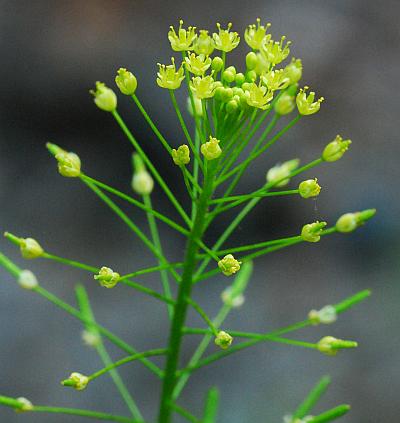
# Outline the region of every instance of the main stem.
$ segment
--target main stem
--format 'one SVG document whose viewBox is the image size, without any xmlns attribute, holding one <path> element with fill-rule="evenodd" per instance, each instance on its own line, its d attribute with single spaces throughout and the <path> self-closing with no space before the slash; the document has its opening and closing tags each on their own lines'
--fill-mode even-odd
<svg viewBox="0 0 400 423">
<path fill-rule="evenodd" d="M 211 162 L 206 175 L 202 192 L 198 200 L 194 222 L 187 243 L 182 277 L 174 310 L 169 339 L 167 361 L 164 376 L 158 423 L 170 423 L 172 411 L 171 404 L 173 397 L 173 392 L 177 381 L 176 374 L 178 366 L 183 334 L 182 329 L 185 323 L 187 313 L 188 303 L 186 299 L 190 297 L 193 280 L 193 275 L 197 262 L 196 256 L 199 249 L 198 241 L 202 238 L 204 231 L 207 211 L 211 197 L 213 193 L 213 181 L 217 163 Z"/>
</svg>

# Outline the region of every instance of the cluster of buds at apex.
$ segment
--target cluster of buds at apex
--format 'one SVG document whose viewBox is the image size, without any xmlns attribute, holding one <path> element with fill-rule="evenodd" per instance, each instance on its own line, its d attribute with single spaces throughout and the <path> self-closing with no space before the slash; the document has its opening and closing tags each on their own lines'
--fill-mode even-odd
<svg viewBox="0 0 400 423">
<path fill-rule="evenodd" d="M 195 38 L 193 45 L 193 49 L 196 54 L 203 54 L 207 56 L 212 54 L 214 50 L 214 44 L 212 38 L 208 35 L 208 31 L 206 30 L 200 30 L 200 33 L 197 38 Z"/>
<path fill-rule="evenodd" d="M 323 337 L 318 343 L 317 347 L 319 351 L 327 355 L 333 356 L 336 355 L 339 350 L 342 349 L 356 348 L 358 345 L 358 343 L 353 341 L 349 341 L 338 339 L 334 337 L 330 336 Z"/>
<path fill-rule="evenodd" d="M 290 179 L 289 177 L 292 172 L 299 166 L 300 160 L 298 159 L 293 159 L 283 163 L 279 163 L 270 169 L 269 170 L 266 175 L 266 179 L 269 184 L 273 184 L 273 186 L 277 187 L 281 187 L 285 186 L 289 183 Z"/>
<path fill-rule="evenodd" d="M 182 82 L 185 77 L 184 72 L 182 65 L 176 70 L 175 60 L 172 56 L 171 61 L 172 65 L 165 65 L 158 63 L 159 69 L 157 76 L 157 84 L 162 88 L 173 90 L 178 89 L 181 85 Z"/>
<path fill-rule="evenodd" d="M 181 166 L 188 164 L 190 161 L 190 152 L 189 147 L 185 144 L 182 145 L 177 148 L 179 149 L 172 149 L 171 153 L 172 155 L 173 160 L 176 165 Z"/>
<path fill-rule="evenodd" d="M 311 310 L 308 315 L 309 320 L 310 320 L 313 325 L 324 324 L 329 324 L 334 323 L 337 319 L 337 315 L 335 307 L 331 305 L 327 305 L 325 306 L 319 310 Z"/>
<path fill-rule="evenodd" d="M 175 51 L 187 51 L 193 49 L 193 43 L 197 37 L 196 31 L 196 27 L 189 26 L 187 30 L 182 27 L 184 22 L 180 19 L 178 31 L 176 32 L 173 26 L 170 26 L 170 30 L 168 33 L 168 38 L 171 44 L 172 49 Z"/>
<path fill-rule="evenodd" d="M 135 92 L 137 88 L 137 80 L 136 78 L 131 72 L 124 68 L 120 68 L 117 72 L 115 79 L 116 84 L 120 90 L 122 94 L 132 96 Z"/>
<path fill-rule="evenodd" d="M 16 245 L 20 247 L 20 251 L 23 258 L 28 259 L 34 259 L 39 257 L 44 254 L 44 250 L 36 240 L 32 238 L 20 238 L 8 232 L 5 232 L 4 235 L 6 238 Z"/>
<path fill-rule="evenodd" d="M 26 412 L 31 411 L 35 408 L 34 407 L 31 401 L 24 397 L 19 397 L 15 400 L 21 405 L 15 410 L 18 412 Z"/>
<path fill-rule="evenodd" d="M 102 267 L 97 275 L 94 275 L 94 279 L 99 281 L 100 285 L 106 288 L 112 288 L 119 282 L 120 278 L 120 274 L 107 267 Z"/>
<path fill-rule="evenodd" d="M 326 146 L 323 151 L 321 158 L 325 161 L 329 162 L 333 162 L 339 160 L 344 154 L 348 149 L 351 143 L 351 140 L 343 140 L 341 136 L 337 135 L 335 139 Z"/>
<path fill-rule="evenodd" d="M 154 181 L 151 175 L 146 169 L 142 159 L 138 154 L 133 154 L 132 161 L 133 159 L 133 165 L 134 171 L 132 179 L 131 184 L 133 191 L 140 195 L 150 195 L 154 187 Z"/>
<path fill-rule="evenodd" d="M 240 42 L 240 38 L 237 32 L 229 32 L 232 26 L 232 22 L 228 24 L 227 29 L 222 29 L 220 23 L 216 23 L 217 27 L 219 31 L 218 33 L 213 33 L 214 46 L 218 50 L 224 51 L 225 52 L 229 52 L 236 48 Z"/>
<path fill-rule="evenodd" d="M 211 66 L 212 60 L 211 58 L 203 54 L 196 55 L 195 53 L 191 53 L 188 57 L 185 57 L 185 61 L 186 69 L 193 74 L 197 76 L 202 76 L 209 68 Z"/>
<path fill-rule="evenodd" d="M 240 265 L 242 264 L 240 261 L 236 260 L 232 254 L 227 254 L 229 255 L 225 255 L 218 263 L 218 266 L 224 275 L 228 276 L 232 275 L 236 273 L 240 270 Z"/>
<path fill-rule="evenodd" d="M 317 183 L 317 178 L 313 179 L 311 179 L 303 181 L 300 183 L 298 188 L 300 196 L 306 199 L 311 197 L 315 197 L 318 196 L 321 190 L 321 186 Z"/>
<path fill-rule="evenodd" d="M 219 140 L 215 138 L 210 135 L 209 141 L 206 142 L 201 145 L 201 152 L 208 161 L 216 159 L 221 155 L 222 151 L 222 150 L 219 145 Z"/>
<path fill-rule="evenodd" d="M 83 374 L 76 372 L 71 373 L 71 374 L 68 379 L 62 381 L 61 384 L 64 386 L 68 386 L 72 387 L 77 390 L 84 390 L 87 386 L 89 382 L 89 378 Z"/>
<path fill-rule="evenodd" d="M 17 281 L 18 284 L 23 288 L 28 290 L 32 290 L 38 287 L 39 285 L 38 281 L 34 273 L 29 270 L 22 270 L 19 275 Z"/>
<path fill-rule="evenodd" d="M 103 111 L 112 112 L 116 110 L 117 106 L 117 99 L 116 95 L 113 90 L 107 87 L 104 83 L 97 81 L 96 84 L 96 89 L 88 91 L 94 96 L 94 101 L 97 106 Z"/>
<path fill-rule="evenodd" d="M 246 29 L 244 35 L 246 43 L 254 50 L 259 50 L 264 42 L 271 40 L 271 35 L 266 33 L 272 23 L 267 23 L 265 26 L 261 24 L 260 18 L 257 18 L 256 21 L 258 23 L 249 25 Z"/>
<path fill-rule="evenodd" d="M 317 242 L 320 240 L 321 234 L 324 228 L 327 224 L 326 222 L 320 222 L 318 221 L 316 222 L 304 225 L 301 232 L 301 236 L 304 241 L 309 242 Z"/>
<path fill-rule="evenodd" d="M 337 231 L 342 233 L 346 233 L 354 231 L 358 227 L 360 226 L 373 217 L 376 213 L 376 209 L 368 209 L 360 212 L 348 213 L 341 216 L 337 221 L 335 226 Z"/>
<path fill-rule="evenodd" d="M 298 59 L 292 58 L 291 62 L 284 68 L 286 76 L 290 79 L 290 84 L 295 84 L 301 79 L 302 75 L 302 63 L 301 59 Z"/>
<path fill-rule="evenodd" d="M 222 349 L 227 349 L 229 348 L 233 341 L 233 337 L 226 332 L 224 331 L 219 331 L 214 341 L 216 343 L 214 344 L 218 346 Z"/>
<path fill-rule="evenodd" d="M 315 102 L 315 92 L 310 92 L 308 96 L 306 92 L 309 87 L 305 86 L 304 88 L 300 90 L 296 97 L 296 102 L 298 110 L 300 115 L 309 115 L 317 113 L 319 111 L 321 103 L 325 100 L 322 96 Z"/>
<path fill-rule="evenodd" d="M 89 330 L 83 330 L 81 334 L 82 342 L 83 340 L 84 344 L 92 348 L 95 348 L 100 345 L 101 341 L 99 334 L 93 331 Z"/>
<path fill-rule="evenodd" d="M 286 92 L 283 92 L 277 99 L 274 105 L 274 109 L 277 114 L 281 116 L 283 116 L 291 113 L 294 109 L 296 105 L 295 101 L 295 97 Z"/>
</svg>

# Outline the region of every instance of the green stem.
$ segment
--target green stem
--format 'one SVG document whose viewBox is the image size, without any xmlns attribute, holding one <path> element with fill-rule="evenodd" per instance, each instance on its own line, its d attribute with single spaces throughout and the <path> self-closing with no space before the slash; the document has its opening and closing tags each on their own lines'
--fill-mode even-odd
<svg viewBox="0 0 400 423">
<path fill-rule="evenodd" d="M 165 265 L 155 266 L 139 270 L 135 272 L 121 276 L 120 280 L 127 279 L 147 274 L 160 271 L 161 270 L 172 268 L 178 268 L 183 266 L 183 263 L 179 262 L 175 263 L 170 263 Z"/>
<path fill-rule="evenodd" d="M 170 406 L 174 411 L 178 413 L 189 421 L 193 423 L 201 423 L 199 419 L 198 419 L 184 408 L 174 403 L 171 403 Z"/>
<path fill-rule="evenodd" d="M 92 273 L 98 273 L 100 269 L 96 267 L 92 266 L 73 260 L 72 260 L 58 256 L 46 252 L 40 257 L 42 258 L 51 260 L 60 263 L 73 267 L 81 269 L 88 271 Z"/>
<path fill-rule="evenodd" d="M 82 285 L 78 285 L 75 290 L 78 302 L 82 315 L 84 315 L 90 324 L 88 323 L 85 324 L 86 330 L 94 334 L 99 338 L 99 342 L 95 347 L 97 352 L 105 366 L 111 365 L 112 361 L 110 356 L 105 348 L 100 334 L 92 323 L 96 323 L 86 290 Z M 110 375 L 116 387 L 131 413 L 134 419 L 139 420 L 144 420 L 142 415 L 139 409 L 124 383 L 117 370 L 112 368 L 110 371 Z"/>
<path fill-rule="evenodd" d="M 211 320 L 205 312 L 198 303 L 197 303 L 192 299 L 188 297 L 186 300 L 198 313 L 203 319 L 209 327 L 212 333 L 216 336 L 218 335 L 218 331 Z"/>
<path fill-rule="evenodd" d="M 154 216 L 147 212 L 147 217 L 150 230 L 153 242 L 155 246 L 163 256 L 163 251 L 159 234 L 158 228 Z M 170 286 L 167 269 L 161 269 L 160 272 L 161 278 L 164 294 L 166 298 L 170 299 L 172 298 Z M 143 196 L 144 203 L 148 208 L 152 209 L 152 202 L 149 194 Z M 173 309 L 170 303 L 167 308 L 170 320 L 172 317 Z M 159 258 L 159 264 L 161 267 L 164 263 Z"/>
<path fill-rule="evenodd" d="M 197 261 L 196 256 L 199 248 L 197 240 L 201 239 L 204 231 L 205 219 L 209 202 L 213 192 L 213 178 L 215 171 L 215 164 L 211 161 L 211 165 L 204 182 L 203 190 L 199 198 L 194 222 L 191 233 L 188 239 L 185 256 L 183 272 L 173 316 L 168 346 L 168 354 L 163 383 L 159 417 L 159 423 L 171 423 L 171 403 L 176 382 L 176 375 L 182 340 L 182 334 L 181 330 L 184 325 L 186 319 L 188 304 L 186 300 L 190 296 L 192 287 L 193 274 Z"/>
<path fill-rule="evenodd" d="M 321 414 L 312 418 L 309 422 L 310 423 L 325 423 L 330 422 L 346 414 L 350 411 L 350 406 L 345 404 L 336 407 Z"/>
<path fill-rule="evenodd" d="M 246 200 L 254 198 L 262 197 L 275 196 L 281 196 L 297 194 L 299 193 L 299 189 L 296 189 L 292 190 L 272 192 L 271 192 L 252 194 L 246 194 L 233 196 L 229 196 L 215 199 L 211 201 L 211 204 L 221 203 L 233 201 L 238 200 Z"/>
<path fill-rule="evenodd" d="M 121 128 L 128 139 L 139 154 L 145 163 L 147 167 L 153 175 L 169 199 L 183 219 L 188 226 L 190 226 L 191 221 L 175 197 L 170 190 L 165 182 L 156 169 L 130 131 L 121 117 L 116 110 L 112 112 L 113 116 Z"/>
</svg>

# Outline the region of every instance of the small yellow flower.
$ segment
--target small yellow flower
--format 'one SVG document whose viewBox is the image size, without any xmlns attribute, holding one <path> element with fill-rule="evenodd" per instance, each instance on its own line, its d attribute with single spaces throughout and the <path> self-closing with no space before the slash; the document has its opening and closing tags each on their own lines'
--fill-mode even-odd
<svg viewBox="0 0 400 423">
<path fill-rule="evenodd" d="M 321 186 L 317 183 L 317 178 L 313 179 L 311 179 L 303 181 L 300 183 L 298 189 L 299 189 L 299 193 L 301 197 L 306 198 L 314 197 L 318 196 L 321 190 Z"/>
<path fill-rule="evenodd" d="M 175 164 L 179 166 L 188 164 L 190 161 L 190 152 L 189 147 L 185 144 L 182 145 L 177 148 L 179 149 L 172 149 L 172 157 Z"/>
<path fill-rule="evenodd" d="M 294 171 L 298 166 L 301 160 L 297 159 L 293 159 L 276 165 L 269 170 L 266 175 L 266 179 L 269 184 L 273 184 L 273 186 L 277 187 L 281 187 L 285 186 L 289 183 L 290 179 L 289 177 L 292 171 Z"/>
<path fill-rule="evenodd" d="M 209 141 L 202 144 L 201 147 L 201 152 L 207 160 L 213 160 L 217 158 L 221 155 L 222 151 L 219 145 L 219 140 L 215 138 L 214 138 L 210 135 Z"/>
<path fill-rule="evenodd" d="M 250 106 L 262 109 L 263 111 L 269 107 L 269 104 L 273 98 L 273 93 L 264 86 L 260 84 L 251 83 L 246 91 L 247 100 L 247 104 Z"/>
<path fill-rule="evenodd" d="M 99 272 L 98 275 L 94 275 L 94 279 L 99 281 L 100 285 L 106 288 L 112 288 L 119 282 L 120 278 L 120 274 L 107 267 L 102 267 Z"/>
<path fill-rule="evenodd" d="M 287 58 L 290 52 L 290 48 L 291 42 L 289 41 L 284 45 L 286 38 L 285 36 L 282 36 L 280 42 L 269 39 L 265 39 L 260 49 L 261 53 L 270 64 L 275 65 L 280 63 Z"/>
<path fill-rule="evenodd" d="M 218 266 L 224 275 L 229 276 L 238 272 L 240 269 L 241 262 L 235 259 L 233 255 L 232 254 L 228 254 L 222 259 L 218 262 Z"/>
<path fill-rule="evenodd" d="M 90 90 L 90 92 L 94 97 L 94 102 L 100 109 L 105 111 L 112 112 L 116 109 L 117 105 L 117 99 L 116 95 L 113 90 L 107 87 L 104 83 L 97 81 L 96 84 L 96 90 Z"/>
<path fill-rule="evenodd" d="M 310 115 L 318 112 L 321 104 L 324 99 L 325 98 L 321 97 L 315 102 L 315 92 L 311 92 L 308 96 L 306 92 L 308 89 L 307 85 L 304 89 L 300 89 L 300 92 L 297 94 L 296 101 L 299 113 L 302 115 Z"/>
<path fill-rule="evenodd" d="M 203 54 L 200 54 L 196 56 L 196 54 L 192 53 L 188 56 L 190 57 L 185 57 L 185 61 L 186 67 L 187 70 L 195 75 L 200 76 L 204 75 L 204 74 L 208 69 L 211 65 L 212 60 L 211 59 L 211 58 Z"/>
<path fill-rule="evenodd" d="M 263 83 L 268 89 L 272 91 L 281 90 L 287 88 L 290 82 L 289 78 L 286 75 L 284 69 L 279 69 L 281 70 L 272 70 L 260 76 Z"/>
<path fill-rule="evenodd" d="M 128 95 L 132 95 L 135 93 L 137 86 L 137 80 L 135 76 L 124 68 L 120 68 L 117 72 L 117 76 L 115 77 L 115 81 L 122 94 Z"/>
<path fill-rule="evenodd" d="M 193 44 L 193 49 L 197 55 L 202 54 L 207 55 L 205 56 L 211 55 L 214 50 L 214 44 L 212 38 L 208 35 L 208 31 L 206 30 L 200 30 L 200 34 L 195 40 Z"/>
<path fill-rule="evenodd" d="M 175 51 L 187 51 L 193 49 L 193 43 L 197 36 L 196 31 L 196 27 L 189 26 L 187 30 L 182 28 L 183 20 L 180 20 L 179 24 L 178 33 L 176 33 L 174 27 L 170 25 L 170 30 L 168 33 L 168 38 L 171 44 L 172 49 Z"/>
<path fill-rule="evenodd" d="M 77 372 L 72 372 L 68 379 L 62 382 L 63 385 L 68 386 L 72 386 L 74 389 L 79 390 L 84 390 L 89 382 L 89 378 L 86 376 L 82 374 Z"/>
<path fill-rule="evenodd" d="M 233 339 L 231 335 L 224 331 L 219 331 L 216 337 L 214 343 L 222 349 L 228 349 L 232 343 Z"/>
<path fill-rule="evenodd" d="M 19 242 L 21 254 L 23 258 L 28 259 L 32 259 L 37 258 L 43 255 L 44 254 L 44 250 L 36 240 L 32 238 L 20 238 Z"/>
<path fill-rule="evenodd" d="M 216 89 L 219 85 L 217 82 L 215 82 L 212 76 L 208 75 L 209 76 L 197 77 L 193 77 L 190 83 L 190 87 L 192 91 L 197 97 L 199 99 L 204 99 L 213 97 Z"/>
<path fill-rule="evenodd" d="M 72 152 L 68 152 L 61 150 L 54 156 L 58 163 L 58 170 L 61 175 L 65 177 L 79 177 L 81 173 L 81 161 L 79 156 Z"/>
<path fill-rule="evenodd" d="M 339 160 L 344 154 L 348 149 L 351 143 L 351 140 L 343 140 L 341 136 L 337 135 L 335 139 L 327 145 L 323 151 L 322 156 L 323 161 L 333 162 Z"/>
<path fill-rule="evenodd" d="M 217 23 L 217 27 L 219 31 L 218 33 L 213 33 L 213 37 L 215 48 L 225 52 L 229 52 L 236 48 L 240 42 L 240 38 L 237 32 L 229 32 L 232 26 L 232 22 L 228 24 L 227 29 L 222 29 L 220 23 Z"/>
<path fill-rule="evenodd" d="M 272 24 L 268 23 L 264 26 L 260 24 L 260 18 L 257 18 L 257 24 L 252 24 L 247 27 L 244 35 L 246 43 L 253 49 L 258 50 L 260 49 L 263 43 L 269 41 L 272 36 L 266 32 Z"/>
<path fill-rule="evenodd" d="M 172 65 L 168 65 L 158 64 L 159 70 L 157 74 L 158 78 L 157 79 L 157 83 L 160 87 L 172 90 L 178 89 L 182 82 L 185 77 L 184 72 L 182 65 L 176 71 L 175 59 L 171 58 Z"/>
<path fill-rule="evenodd" d="M 298 82 L 301 79 L 302 75 L 302 63 L 301 59 L 298 59 L 292 58 L 291 62 L 284 68 L 286 76 L 290 79 L 290 84 L 294 84 Z"/>
<path fill-rule="evenodd" d="M 316 222 L 309 224 L 304 225 L 301 232 L 301 236 L 304 241 L 311 242 L 318 242 L 320 239 L 323 228 L 328 224 L 326 222 L 322 222 L 316 221 Z"/>
</svg>

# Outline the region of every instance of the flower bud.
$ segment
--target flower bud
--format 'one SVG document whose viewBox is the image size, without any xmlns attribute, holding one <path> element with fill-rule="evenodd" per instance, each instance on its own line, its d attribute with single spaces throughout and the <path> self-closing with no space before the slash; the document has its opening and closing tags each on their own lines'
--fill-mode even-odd
<svg viewBox="0 0 400 423">
<path fill-rule="evenodd" d="M 346 233 L 354 231 L 357 227 L 358 226 L 357 215 L 356 213 L 346 213 L 339 218 L 336 223 L 336 228 L 339 232 Z"/>
<path fill-rule="evenodd" d="M 242 73 L 237 73 L 235 77 L 235 83 L 240 87 L 245 81 L 245 75 Z"/>
<path fill-rule="evenodd" d="M 219 331 L 216 337 L 214 343 L 222 349 L 228 349 L 232 343 L 233 339 L 231 335 L 224 331 Z"/>
<path fill-rule="evenodd" d="M 55 159 L 57 160 L 58 164 L 58 170 L 61 175 L 65 177 L 79 177 L 81 173 L 81 161 L 78 155 L 74 153 L 62 150 L 55 155 Z"/>
<path fill-rule="evenodd" d="M 100 345 L 101 340 L 100 336 L 96 333 L 92 331 L 87 330 L 83 330 L 81 334 L 82 339 L 85 345 L 89 346 L 90 347 L 95 348 Z"/>
<path fill-rule="evenodd" d="M 301 232 L 301 236 L 304 241 L 311 242 L 317 242 L 321 239 L 320 238 L 323 228 L 328 224 L 325 222 L 320 222 L 318 221 L 313 223 L 304 225 Z"/>
<path fill-rule="evenodd" d="M 239 294 L 235 296 L 232 299 L 232 294 L 233 290 L 232 286 L 229 286 L 222 292 L 221 297 L 223 303 L 233 308 L 238 308 L 242 306 L 245 300 L 245 298 L 243 294 Z"/>
<path fill-rule="evenodd" d="M 227 82 L 228 83 L 232 83 L 235 79 L 236 74 L 233 72 L 227 69 L 223 72 L 222 77 L 223 81 Z"/>
<path fill-rule="evenodd" d="M 221 155 L 222 151 L 220 147 L 219 148 L 219 143 L 220 141 L 218 139 L 214 138 L 210 135 L 210 137 L 209 141 L 202 144 L 201 147 L 201 152 L 207 160 L 212 160 L 216 159 Z"/>
<path fill-rule="evenodd" d="M 269 184 L 272 184 L 277 187 L 282 187 L 287 185 L 290 180 L 289 175 L 299 166 L 300 160 L 298 159 L 292 159 L 281 164 L 277 164 L 268 171 L 266 175 L 266 179 Z"/>
<path fill-rule="evenodd" d="M 32 290 L 39 286 L 38 280 L 37 279 L 33 272 L 29 270 L 22 270 L 19 275 L 17 281 L 19 285 L 23 288 L 28 290 Z"/>
<path fill-rule="evenodd" d="M 191 98 L 189 96 L 187 99 L 187 108 L 189 112 L 189 113 L 192 117 L 196 116 L 197 117 L 202 117 L 203 115 L 202 101 L 199 99 L 194 95 L 193 94 L 194 112 L 193 111 Z"/>
<path fill-rule="evenodd" d="M 179 146 L 177 150 L 176 149 L 172 149 L 172 157 L 175 164 L 180 166 L 188 164 L 190 161 L 190 152 L 189 148 L 186 144 L 182 144 L 184 145 Z"/>
<path fill-rule="evenodd" d="M 242 263 L 235 259 L 233 255 L 231 254 L 227 254 L 229 255 L 225 255 L 223 259 L 222 259 L 218 262 L 218 266 L 224 275 L 229 276 L 236 273 L 240 270 L 240 266 Z"/>
<path fill-rule="evenodd" d="M 69 377 L 69 378 L 61 382 L 62 385 L 66 386 L 70 386 L 77 390 L 84 390 L 89 382 L 89 378 L 88 377 L 77 372 L 73 372 Z"/>
<path fill-rule="evenodd" d="M 287 65 L 284 69 L 286 75 L 290 80 L 290 84 L 294 84 L 296 83 L 301 79 L 302 75 L 302 63 L 301 59 L 297 59 L 293 58 L 292 59 L 291 63 Z"/>
<path fill-rule="evenodd" d="M 133 161 L 134 173 L 132 179 L 131 184 L 133 191 L 140 195 L 147 195 L 151 194 L 154 186 L 154 182 L 152 177 L 146 169 L 142 159 L 138 154 L 133 154 Z"/>
<path fill-rule="evenodd" d="M 357 342 L 351 341 L 347 341 L 341 340 L 331 336 L 326 336 L 319 341 L 317 345 L 319 351 L 327 355 L 333 356 L 336 355 L 339 350 L 342 349 L 354 348 L 358 346 Z"/>
<path fill-rule="evenodd" d="M 329 324 L 334 323 L 337 319 L 337 315 L 335 307 L 331 305 L 327 305 L 320 309 L 319 311 L 315 310 L 311 310 L 308 315 L 309 320 L 310 320 L 313 325 L 317 325 L 321 323 L 324 324 Z"/>
<path fill-rule="evenodd" d="M 321 190 L 320 186 L 317 182 L 317 178 L 313 179 L 306 180 L 300 183 L 298 189 L 299 189 L 299 193 L 301 197 L 306 198 L 314 197 L 318 196 Z"/>
<path fill-rule="evenodd" d="M 20 407 L 15 411 L 19 412 L 26 412 L 31 411 L 35 408 L 34 407 L 31 401 L 24 397 L 19 397 L 15 399 L 20 403 Z"/>
<path fill-rule="evenodd" d="M 124 68 L 120 68 L 117 72 L 117 76 L 115 77 L 115 81 L 122 94 L 128 95 L 130 96 L 134 95 L 135 92 L 137 88 L 137 80 L 135 76 L 129 71 L 128 71 Z"/>
<path fill-rule="evenodd" d="M 294 97 L 284 92 L 277 99 L 275 103 L 274 108 L 275 111 L 278 115 L 283 116 L 291 113 L 294 109 L 296 104 L 295 101 Z"/>
<path fill-rule="evenodd" d="M 100 285 L 106 288 L 112 288 L 119 282 L 120 278 L 120 274 L 107 267 L 102 267 L 99 272 L 98 275 L 94 275 L 94 279 L 99 281 Z"/>
<path fill-rule="evenodd" d="M 236 112 L 239 106 L 238 102 L 234 99 L 232 100 L 230 100 L 226 105 L 226 111 L 228 114 L 232 114 Z"/>
<path fill-rule="evenodd" d="M 246 72 L 245 78 L 246 76 L 246 81 L 251 83 L 255 81 L 256 81 L 257 77 L 257 73 L 253 70 L 249 70 L 251 71 Z"/>
<path fill-rule="evenodd" d="M 43 255 L 44 251 L 43 249 L 40 245 L 35 239 L 31 238 L 20 238 L 19 241 L 20 249 L 22 257 L 26 259 L 32 259 L 37 258 Z"/>
<path fill-rule="evenodd" d="M 323 161 L 333 162 L 339 160 L 347 150 L 351 144 L 351 140 L 343 140 L 341 136 L 337 135 L 335 139 L 327 145 L 323 151 L 322 156 Z"/>
<path fill-rule="evenodd" d="M 113 90 L 109 88 L 103 83 L 96 81 L 96 90 L 90 90 L 90 92 L 94 97 L 94 101 L 97 106 L 102 110 L 106 111 L 111 112 L 115 111 L 117 104 L 117 98 Z"/>
<path fill-rule="evenodd" d="M 222 68 L 224 63 L 222 58 L 218 56 L 217 56 L 212 59 L 211 67 L 215 72 L 219 72 Z"/>
</svg>

